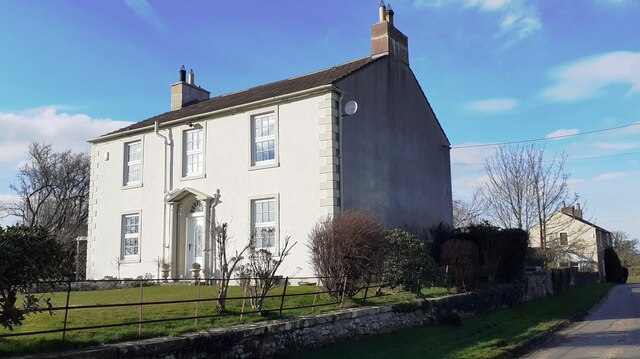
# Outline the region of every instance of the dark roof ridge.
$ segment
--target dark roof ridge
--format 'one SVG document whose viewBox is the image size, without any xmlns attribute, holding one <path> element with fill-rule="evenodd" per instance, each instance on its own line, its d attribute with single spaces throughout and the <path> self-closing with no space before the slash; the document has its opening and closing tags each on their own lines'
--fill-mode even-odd
<svg viewBox="0 0 640 359">
<path fill-rule="evenodd" d="M 559 212 L 570 217 L 578 221 L 596 228 L 602 231 L 609 233 L 611 233 L 611 232 L 599 226 L 580 217 L 573 215 L 561 211 Z"/>
<path fill-rule="evenodd" d="M 105 137 L 152 126 L 156 121 L 162 123 L 214 111 L 220 110 L 267 99 L 274 97 L 311 89 L 324 85 L 332 84 L 344 78 L 352 73 L 385 56 L 373 58 L 367 56 L 313 72 L 298 76 L 276 81 L 213 97 L 176 110 L 169 111 L 148 118 L 112 132 L 105 134 L 94 140 L 99 140 Z"/>
</svg>

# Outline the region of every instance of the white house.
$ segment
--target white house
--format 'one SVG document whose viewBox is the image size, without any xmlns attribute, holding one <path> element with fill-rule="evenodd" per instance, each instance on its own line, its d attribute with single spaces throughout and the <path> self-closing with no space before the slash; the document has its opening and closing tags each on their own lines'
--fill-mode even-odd
<svg viewBox="0 0 640 359">
<path fill-rule="evenodd" d="M 379 9 L 380 21 L 371 28 L 371 55 L 317 72 L 211 98 L 208 91 L 196 85 L 193 72 L 188 77 L 183 67 L 178 82 L 171 85 L 171 111 L 156 116 L 91 140 L 91 182 L 88 242 L 87 278 L 115 276 L 119 265 L 120 277 L 134 277 L 148 273 L 155 275 L 158 257 L 171 263 L 173 277 L 189 277 L 192 263 L 200 262 L 207 277 L 216 274 L 215 251 L 208 224 L 227 222 L 235 246 L 244 246 L 254 228 L 258 232 L 257 245 L 277 253 L 285 237 L 298 242 L 281 269 L 284 275 L 313 275 L 306 244 L 308 233 L 317 221 L 350 208 L 364 208 L 375 212 L 390 226 L 429 226 L 452 222 L 452 203 L 449 142 L 409 65 L 407 37 L 393 26 L 393 13 L 383 5 Z M 345 104 L 352 100 L 358 103 L 357 113 L 348 116 L 344 112 Z"/>
<path fill-rule="evenodd" d="M 588 221 L 583 218 L 583 212 L 578 202 L 577 206 L 567 206 L 563 204 L 562 208 L 551 216 L 546 222 L 546 228 L 542 230 L 545 234 L 545 244 L 540 244 L 540 225 L 535 226 L 529 231 L 531 247 L 541 247 L 542 245 L 553 253 L 556 260 L 555 267 L 573 267 L 581 271 L 598 271 L 604 278 L 604 249 L 612 246 L 611 232 Z"/>
</svg>

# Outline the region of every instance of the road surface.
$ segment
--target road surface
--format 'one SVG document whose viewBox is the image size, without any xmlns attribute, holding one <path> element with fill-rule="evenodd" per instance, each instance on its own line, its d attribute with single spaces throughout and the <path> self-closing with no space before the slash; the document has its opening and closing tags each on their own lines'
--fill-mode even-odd
<svg viewBox="0 0 640 359">
<path fill-rule="evenodd" d="M 566 359 L 589 358 L 640 358 L 640 284 L 627 284 L 614 287 L 604 301 L 582 320 L 554 334 L 537 349 L 523 357 L 529 359 L 544 359 L 559 358 Z"/>
</svg>

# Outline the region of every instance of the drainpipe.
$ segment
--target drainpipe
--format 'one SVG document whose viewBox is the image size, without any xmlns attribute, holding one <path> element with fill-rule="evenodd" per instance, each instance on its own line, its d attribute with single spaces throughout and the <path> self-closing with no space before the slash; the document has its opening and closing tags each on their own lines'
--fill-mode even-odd
<svg viewBox="0 0 640 359">
<path fill-rule="evenodd" d="M 159 122 L 155 120 L 154 127 L 154 133 L 160 138 L 164 139 L 164 147 L 163 174 L 163 200 L 164 202 L 164 197 L 167 193 L 167 147 L 172 145 L 171 141 L 165 136 L 159 133 Z M 165 250 L 167 247 L 166 242 L 166 229 L 167 225 L 166 221 L 167 215 L 167 204 L 163 202 L 163 211 L 162 224 L 163 222 L 162 231 L 162 237 L 163 241 L 162 245 L 163 259 L 166 259 Z"/>
</svg>

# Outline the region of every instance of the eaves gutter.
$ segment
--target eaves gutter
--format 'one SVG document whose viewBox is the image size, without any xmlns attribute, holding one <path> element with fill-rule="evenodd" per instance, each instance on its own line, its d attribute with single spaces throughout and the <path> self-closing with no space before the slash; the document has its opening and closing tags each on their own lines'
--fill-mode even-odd
<svg viewBox="0 0 640 359">
<path fill-rule="evenodd" d="M 332 84 L 327 85 L 323 85 L 308 89 L 264 99 L 252 102 L 207 112 L 202 113 L 164 122 L 158 124 L 159 128 L 166 127 L 190 121 L 202 119 L 206 117 L 221 116 L 228 113 L 234 113 L 249 110 L 256 107 L 261 107 L 271 105 L 275 103 L 288 101 L 302 97 L 306 97 L 313 94 L 325 92 L 335 92 L 339 94 L 344 93 Z M 98 143 L 107 141 L 140 133 L 154 131 L 154 123 L 147 126 L 103 136 L 88 140 L 89 143 Z"/>
</svg>

